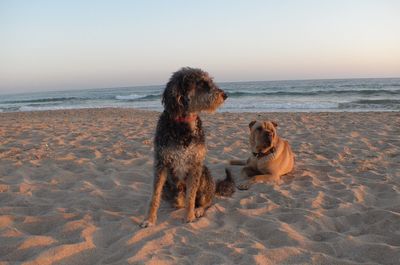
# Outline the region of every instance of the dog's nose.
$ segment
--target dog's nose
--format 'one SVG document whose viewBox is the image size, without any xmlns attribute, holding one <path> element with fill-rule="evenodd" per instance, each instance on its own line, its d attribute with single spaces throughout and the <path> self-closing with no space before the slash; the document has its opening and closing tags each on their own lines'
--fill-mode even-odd
<svg viewBox="0 0 400 265">
<path fill-rule="evenodd" d="M 222 94 L 223 99 L 225 100 L 229 97 L 228 96 L 224 91 Z"/>
</svg>

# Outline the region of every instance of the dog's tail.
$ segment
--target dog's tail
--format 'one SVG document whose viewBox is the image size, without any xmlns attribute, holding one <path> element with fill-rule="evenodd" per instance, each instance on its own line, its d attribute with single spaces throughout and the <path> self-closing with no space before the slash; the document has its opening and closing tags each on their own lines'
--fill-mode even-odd
<svg viewBox="0 0 400 265">
<path fill-rule="evenodd" d="M 230 165 L 246 165 L 246 161 L 242 160 L 231 160 L 229 161 Z"/>
<path fill-rule="evenodd" d="M 235 183 L 231 173 L 229 169 L 225 168 L 226 176 L 227 177 L 223 180 L 218 181 L 216 187 L 216 194 L 220 196 L 229 197 L 235 192 Z"/>
</svg>

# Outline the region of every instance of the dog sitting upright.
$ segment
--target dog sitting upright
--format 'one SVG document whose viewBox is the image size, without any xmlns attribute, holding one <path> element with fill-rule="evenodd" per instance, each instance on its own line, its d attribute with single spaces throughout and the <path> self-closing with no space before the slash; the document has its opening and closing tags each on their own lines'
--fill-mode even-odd
<svg viewBox="0 0 400 265">
<path fill-rule="evenodd" d="M 250 184 L 261 182 L 279 181 L 281 176 L 291 172 L 294 166 L 294 155 L 288 142 L 278 136 L 276 128 L 278 127 L 278 123 L 271 121 L 253 121 L 249 123 L 250 133 L 249 140 L 252 154 L 251 155 L 246 162 L 235 160 L 229 161 L 233 165 L 245 165 L 241 172 L 242 178 L 250 178 L 250 180 L 246 181 L 238 186 L 238 189 L 244 190 L 249 188 Z"/>
<path fill-rule="evenodd" d="M 201 120 L 197 114 L 202 111 L 214 112 L 228 96 L 222 90 L 217 87 L 207 73 L 199 69 L 189 68 L 184 68 L 174 73 L 167 84 L 162 97 L 162 102 L 164 106 L 164 110 L 159 118 L 154 141 L 154 185 L 148 215 L 141 226 L 146 227 L 154 225 L 157 218 L 157 212 L 162 194 L 164 199 L 170 199 L 177 208 L 186 207 L 186 222 L 192 222 L 197 217 L 201 217 L 210 205 L 218 187 L 215 183 L 204 163 L 206 153 L 205 138 Z M 226 186 L 221 184 L 221 190 Z"/>
</svg>

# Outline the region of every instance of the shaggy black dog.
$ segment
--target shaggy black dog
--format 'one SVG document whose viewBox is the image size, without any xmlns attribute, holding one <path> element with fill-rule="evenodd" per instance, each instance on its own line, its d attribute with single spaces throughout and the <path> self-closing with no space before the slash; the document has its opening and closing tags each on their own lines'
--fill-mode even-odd
<svg viewBox="0 0 400 265">
<path fill-rule="evenodd" d="M 232 179 L 228 177 L 222 184 L 217 184 L 217 189 L 213 179 L 204 163 L 206 153 L 205 138 L 201 120 L 197 114 L 202 111 L 213 112 L 222 104 L 227 97 L 224 91 L 218 88 L 208 74 L 200 69 L 188 68 L 183 68 L 172 75 L 164 91 L 162 99 L 164 110 L 159 118 L 154 141 L 154 187 L 147 218 L 140 226 L 147 227 L 155 224 L 161 196 L 165 199 L 171 200 L 176 208 L 186 207 L 186 222 L 192 222 L 197 217 L 203 216 L 205 211 L 211 204 L 215 194 L 230 195 L 234 185 Z"/>
</svg>

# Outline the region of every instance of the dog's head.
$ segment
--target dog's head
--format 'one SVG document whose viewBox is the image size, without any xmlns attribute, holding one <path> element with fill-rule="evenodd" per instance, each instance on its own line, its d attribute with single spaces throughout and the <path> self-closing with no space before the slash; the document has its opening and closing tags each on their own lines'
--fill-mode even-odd
<svg viewBox="0 0 400 265">
<path fill-rule="evenodd" d="M 188 115 L 190 113 L 196 113 L 202 111 L 214 112 L 223 102 L 228 97 L 223 90 L 219 89 L 208 74 L 200 69 L 185 67 L 174 73 L 167 84 L 163 94 L 162 101 L 166 111 L 173 117 L 180 117 Z"/>
<path fill-rule="evenodd" d="M 253 121 L 249 123 L 250 135 L 249 139 L 251 148 L 253 153 L 263 153 L 267 152 L 274 147 L 277 139 L 277 134 L 276 129 L 279 125 L 273 121 Z"/>
</svg>

